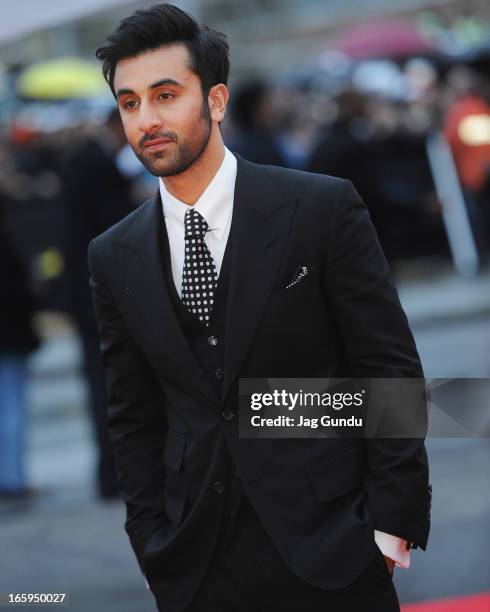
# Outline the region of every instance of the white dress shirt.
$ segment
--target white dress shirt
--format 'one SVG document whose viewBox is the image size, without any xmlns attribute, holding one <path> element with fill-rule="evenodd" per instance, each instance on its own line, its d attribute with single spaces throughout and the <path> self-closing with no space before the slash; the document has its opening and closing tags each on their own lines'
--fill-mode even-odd
<svg viewBox="0 0 490 612">
<path fill-rule="evenodd" d="M 205 219 L 210 229 L 205 235 L 205 242 L 212 255 L 216 268 L 217 274 L 219 275 L 231 226 L 237 168 L 237 161 L 234 155 L 225 146 L 225 155 L 222 163 L 206 188 L 193 206 Z M 163 179 L 159 178 L 159 182 L 162 205 L 169 241 L 172 273 L 177 292 L 181 297 L 182 281 L 182 275 L 185 255 L 184 226 L 184 218 L 189 205 L 179 200 L 166 189 Z M 406 541 L 396 536 L 375 530 L 374 537 L 378 546 L 385 555 L 394 560 L 398 567 L 406 568 L 410 567 L 410 550 L 406 550 Z"/>
<path fill-rule="evenodd" d="M 225 147 L 225 154 L 222 163 L 214 176 L 204 191 L 193 206 L 207 222 L 210 231 L 206 232 L 204 240 L 213 258 L 218 276 L 220 272 L 224 254 L 231 226 L 237 165 L 236 157 Z M 161 177 L 159 183 L 164 216 L 168 235 L 170 249 L 172 273 L 177 292 L 181 297 L 183 267 L 185 258 L 184 223 L 185 214 L 190 205 L 184 203 L 168 192 Z"/>
</svg>

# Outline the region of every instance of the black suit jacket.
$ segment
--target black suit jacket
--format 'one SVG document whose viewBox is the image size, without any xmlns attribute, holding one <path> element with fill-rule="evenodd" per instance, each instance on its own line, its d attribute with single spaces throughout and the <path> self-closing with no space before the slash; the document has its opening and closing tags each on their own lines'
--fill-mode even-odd
<svg viewBox="0 0 490 612">
<path fill-rule="evenodd" d="M 231 270 L 227 314 L 223 393 L 220 398 L 199 366 L 177 322 L 163 270 L 159 247 L 164 226 L 158 195 L 90 243 L 89 260 L 94 301 L 109 392 L 108 421 L 123 499 L 127 506 L 126 529 L 140 565 L 156 597 L 171 611 L 183 609 L 209 562 L 223 511 L 223 496 L 217 493 L 212 483 L 225 479 L 227 445 L 249 498 L 274 543 L 293 571 L 309 582 L 325 589 L 341 589 L 361 573 L 375 551 L 374 528 L 402 537 L 425 549 L 428 537 L 430 497 L 427 458 L 423 439 L 254 439 L 238 437 L 238 419 L 223 419 L 224 410 L 236 411 L 238 377 L 419 377 L 423 375 L 416 347 L 365 206 L 349 181 L 270 166 L 259 166 L 239 158 L 231 233 Z M 311 273 L 293 287 L 285 288 L 300 265 L 306 265 Z"/>
</svg>

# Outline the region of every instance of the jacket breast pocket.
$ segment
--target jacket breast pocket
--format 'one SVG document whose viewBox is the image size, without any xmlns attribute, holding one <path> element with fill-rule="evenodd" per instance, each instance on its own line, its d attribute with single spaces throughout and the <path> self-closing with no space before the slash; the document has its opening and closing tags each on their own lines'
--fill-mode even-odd
<svg viewBox="0 0 490 612">
<path fill-rule="evenodd" d="M 357 444 L 342 450 L 314 465 L 307 468 L 306 472 L 315 493 L 320 501 L 328 501 L 337 498 L 344 494 L 363 486 L 364 478 L 367 472 L 367 458 L 364 441 L 362 441 Z"/>
<path fill-rule="evenodd" d="M 315 299 L 316 291 L 316 280 L 313 274 L 309 274 L 296 284 L 288 288 L 282 288 L 271 293 L 267 308 L 268 312 L 276 311 L 278 310 L 296 303 L 307 302 Z"/>
</svg>

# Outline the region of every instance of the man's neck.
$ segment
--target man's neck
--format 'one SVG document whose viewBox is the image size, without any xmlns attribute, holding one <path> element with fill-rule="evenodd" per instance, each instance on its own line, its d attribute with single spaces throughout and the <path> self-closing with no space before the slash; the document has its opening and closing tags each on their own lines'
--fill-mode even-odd
<svg viewBox="0 0 490 612">
<path fill-rule="evenodd" d="M 189 205 L 194 205 L 205 190 L 215 175 L 222 163 L 225 155 L 224 144 L 222 140 L 212 143 L 211 138 L 205 151 L 198 160 L 189 167 L 186 171 L 174 176 L 166 177 L 162 179 L 168 192 L 181 201 Z"/>
</svg>

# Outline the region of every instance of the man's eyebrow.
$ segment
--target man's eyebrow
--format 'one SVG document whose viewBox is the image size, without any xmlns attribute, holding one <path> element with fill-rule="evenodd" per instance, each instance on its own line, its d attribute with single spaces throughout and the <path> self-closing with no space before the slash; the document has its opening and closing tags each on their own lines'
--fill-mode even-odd
<svg viewBox="0 0 490 612">
<path fill-rule="evenodd" d="M 133 90 L 126 88 L 119 88 L 116 93 L 116 97 L 118 98 L 123 95 L 128 94 L 133 94 L 134 92 Z"/>
<path fill-rule="evenodd" d="M 149 89 L 153 89 L 162 86 L 166 85 L 170 85 L 178 87 L 183 87 L 182 84 L 175 80 L 170 78 L 166 78 L 158 81 L 154 83 L 149 86 Z"/>
<path fill-rule="evenodd" d="M 151 84 L 147 89 L 153 89 L 157 88 L 161 86 L 169 85 L 181 88 L 183 85 L 177 81 L 173 79 L 169 78 L 165 78 Z M 123 95 L 128 94 L 132 94 L 136 93 L 131 89 L 127 88 L 119 88 L 116 94 L 118 98 Z"/>
</svg>

